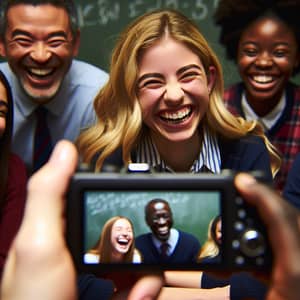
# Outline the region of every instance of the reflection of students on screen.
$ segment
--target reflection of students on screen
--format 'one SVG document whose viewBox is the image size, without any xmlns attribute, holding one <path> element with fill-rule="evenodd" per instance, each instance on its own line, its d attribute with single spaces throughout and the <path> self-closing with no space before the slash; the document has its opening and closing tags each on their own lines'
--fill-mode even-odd
<svg viewBox="0 0 300 300">
<path fill-rule="evenodd" d="M 151 228 L 151 233 L 142 234 L 136 238 L 136 245 L 143 257 L 143 262 L 148 263 L 185 263 L 194 262 L 200 248 L 200 244 L 197 238 L 190 234 L 173 228 L 173 218 L 171 209 L 168 202 L 162 199 L 154 199 L 149 201 L 145 208 L 145 217 L 147 225 Z"/>
<path fill-rule="evenodd" d="M 84 256 L 84 263 L 92 264 L 101 262 L 104 263 L 141 263 L 141 256 L 138 251 L 135 247 L 133 226 L 130 220 L 124 217 L 116 216 L 109 219 L 104 225 L 99 239 L 95 246 L 87 252 Z"/>
<path fill-rule="evenodd" d="M 205 243 L 203 245 L 199 253 L 198 258 L 198 262 L 209 262 L 213 263 L 214 262 L 218 262 L 220 259 L 220 251 L 222 236 L 222 226 L 221 217 L 222 216 L 218 215 L 211 220 L 208 227 L 207 239 Z"/>
</svg>

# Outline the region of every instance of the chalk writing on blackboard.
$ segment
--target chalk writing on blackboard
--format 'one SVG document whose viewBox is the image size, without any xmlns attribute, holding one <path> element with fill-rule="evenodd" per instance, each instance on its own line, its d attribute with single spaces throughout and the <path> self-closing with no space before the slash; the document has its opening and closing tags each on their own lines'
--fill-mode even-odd
<svg viewBox="0 0 300 300">
<path fill-rule="evenodd" d="M 162 8 L 166 8 L 175 9 L 187 14 L 196 21 L 202 21 L 209 17 L 209 11 L 215 9 L 219 0 L 155 0 L 151 1 L 147 0 L 133 0 L 129 1 L 119 0 L 110 0 L 86 1 L 86 0 L 81 4 L 77 4 L 77 7 L 79 19 L 79 23 L 81 27 L 99 26 L 106 26 L 120 21 L 121 20 L 133 19 L 142 14 L 151 11 Z"/>
</svg>

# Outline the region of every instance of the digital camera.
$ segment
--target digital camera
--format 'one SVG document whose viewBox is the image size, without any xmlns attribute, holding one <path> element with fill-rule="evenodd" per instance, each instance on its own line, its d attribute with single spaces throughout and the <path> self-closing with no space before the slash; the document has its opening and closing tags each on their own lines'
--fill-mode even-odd
<svg viewBox="0 0 300 300">
<path fill-rule="evenodd" d="M 272 254 L 264 227 L 254 207 L 250 207 L 237 192 L 233 185 L 234 174 L 230 172 L 224 172 L 218 175 L 205 173 L 196 174 L 146 173 L 131 173 L 127 174 L 113 173 L 95 173 L 84 172 L 73 175 L 67 197 L 67 242 L 78 271 L 99 274 L 105 270 L 123 269 L 138 270 L 225 270 L 265 270 L 270 268 L 272 261 Z M 139 262 L 107 261 L 99 257 L 95 260 L 86 259 L 88 253 L 97 251 L 100 239 L 107 221 L 116 216 L 123 216 L 130 220 L 132 227 L 132 233 L 131 238 L 116 238 L 116 242 L 124 249 L 140 235 L 151 234 L 151 230 L 145 219 L 145 207 L 150 200 L 159 198 L 168 202 L 172 212 L 173 226 L 179 233 L 184 232 L 194 236 L 198 240 L 200 245 L 199 252 L 209 237 L 210 223 L 217 216 L 221 216 L 221 240 L 216 257 L 208 257 L 208 259 L 200 259 L 196 255 L 192 261 L 177 262 L 179 261 L 147 263 L 143 262 L 143 252 Z M 110 247 L 113 242 L 113 237 L 101 242 L 102 246 Z M 258 180 L 264 178 L 259 174 L 254 174 Z M 176 252 L 176 242 L 172 249 Z"/>
</svg>

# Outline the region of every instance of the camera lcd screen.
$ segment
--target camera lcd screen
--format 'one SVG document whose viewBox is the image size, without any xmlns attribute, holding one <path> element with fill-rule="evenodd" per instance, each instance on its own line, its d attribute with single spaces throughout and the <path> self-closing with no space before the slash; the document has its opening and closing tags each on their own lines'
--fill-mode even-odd
<svg viewBox="0 0 300 300">
<path fill-rule="evenodd" d="M 221 238 L 221 224 L 216 225 L 216 220 L 221 214 L 222 190 L 216 190 L 138 190 L 119 190 L 92 190 L 82 192 L 83 231 L 82 260 L 83 265 L 96 265 L 105 263 L 132 264 L 143 265 L 147 264 L 186 265 L 206 263 L 217 264 L 222 254 L 215 249 L 210 254 L 214 259 L 200 259 L 200 251 L 209 239 L 213 243 L 212 239 Z M 162 254 L 161 247 L 164 241 L 168 242 L 167 253 Z M 214 222 L 214 228 L 211 227 Z"/>
<path fill-rule="evenodd" d="M 108 270 L 158 271 L 163 270 L 206 270 L 261 269 L 270 265 L 272 256 L 267 243 L 264 227 L 252 207 L 248 207 L 234 189 L 232 173 L 224 173 L 218 175 L 214 174 L 171 174 L 108 174 L 78 173 L 73 176 L 67 196 L 66 223 L 66 233 L 67 243 L 78 271 L 101 275 Z"/>
</svg>

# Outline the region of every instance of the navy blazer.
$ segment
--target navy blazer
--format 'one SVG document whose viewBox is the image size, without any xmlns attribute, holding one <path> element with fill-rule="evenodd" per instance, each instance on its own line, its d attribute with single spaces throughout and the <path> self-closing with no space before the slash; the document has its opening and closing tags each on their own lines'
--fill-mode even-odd
<svg viewBox="0 0 300 300">
<path fill-rule="evenodd" d="M 179 234 L 179 238 L 173 252 L 165 259 L 161 258 L 159 252 L 155 246 L 152 239 L 152 233 L 148 233 L 139 235 L 135 240 L 135 245 L 137 249 L 141 252 L 142 256 L 142 261 L 147 264 L 152 263 L 191 263 L 196 262 L 196 259 L 201 246 L 199 242 L 196 237 L 189 233 L 178 230 Z"/>
<path fill-rule="evenodd" d="M 294 160 L 288 175 L 286 183 L 283 192 L 283 197 L 289 202 L 293 205 L 300 210 L 300 171 L 299 173 L 300 167 L 300 152 L 299 152 Z"/>
</svg>

